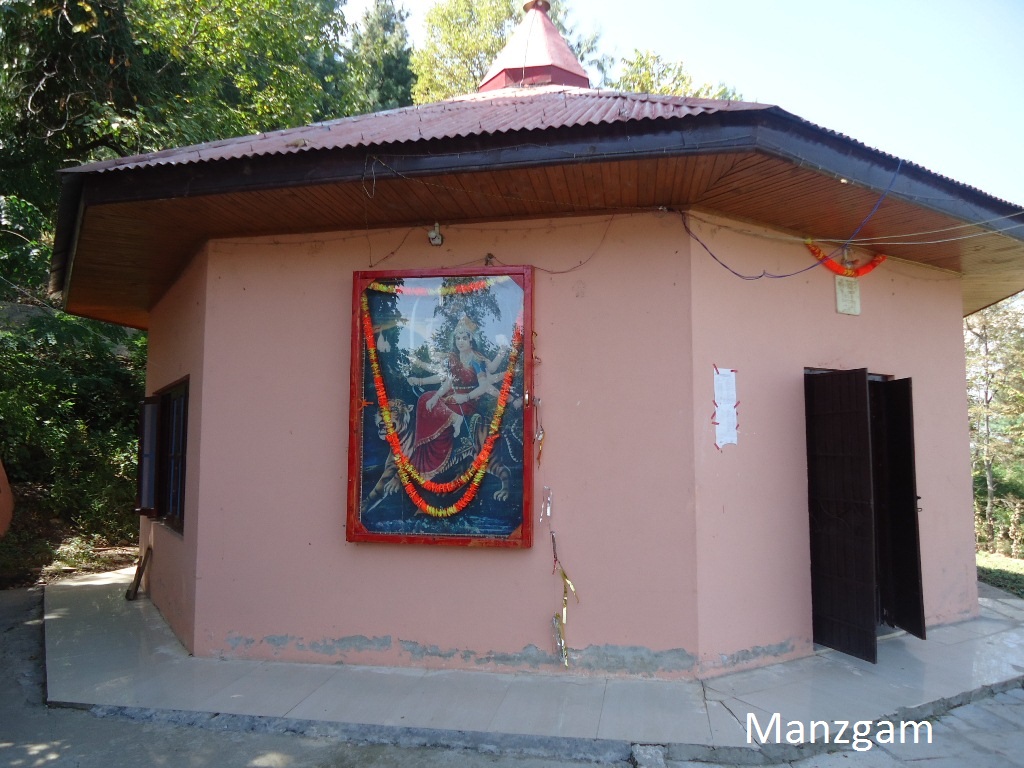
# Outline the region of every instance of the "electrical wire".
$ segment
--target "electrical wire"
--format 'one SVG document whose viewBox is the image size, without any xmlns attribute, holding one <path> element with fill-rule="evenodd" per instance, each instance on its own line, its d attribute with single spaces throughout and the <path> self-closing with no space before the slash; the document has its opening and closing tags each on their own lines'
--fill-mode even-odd
<svg viewBox="0 0 1024 768">
<path fill-rule="evenodd" d="M 891 191 L 899 174 L 904 161 L 900 159 L 887 187 L 879 198 L 870 212 L 855 230 L 853 234 L 844 242 L 843 247 L 847 247 L 850 243 L 878 210 L 881 204 Z"/>
<path fill-rule="evenodd" d="M 828 244 L 841 244 L 848 243 L 856 246 L 873 247 L 914 245 L 931 245 L 962 241 L 1001 233 L 994 231 L 976 232 L 956 237 L 917 241 L 897 239 L 922 236 L 927 234 L 973 227 L 1018 216 L 1024 216 L 1024 211 L 979 222 L 960 225 L 930 231 L 848 240 L 842 240 L 831 238 L 816 238 L 816 242 Z M 764 239 L 785 242 L 806 242 L 806 237 L 755 231 L 747 228 L 734 226 L 720 221 L 711 221 L 691 211 L 687 215 L 698 221 L 741 234 L 759 237 Z M 1007 228 L 1001 232 L 1024 225 L 1023 223 Z"/>
<path fill-rule="evenodd" d="M 395 255 L 401 248 L 415 229 L 416 228 L 409 228 L 399 244 L 386 255 L 375 263 L 373 262 L 372 251 L 372 243 L 368 243 L 368 247 L 370 254 L 369 265 L 371 268 L 377 266 Z"/>
<path fill-rule="evenodd" d="M 2 281 L 26 297 L 30 299 L 32 303 L 30 306 L 36 306 L 44 308 L 50 312 L 55 316 L 59 314 L 67 314 L 58 308 L 52 306 L 43 301 L 26 289 L 12 282 L 0 274 L 0 281 Z"/>
<path fill-rule="evenodd" d="M 705 249 L 714 261 L 736 277 L 749 281 L 767 278 L 772 279 L 783 279 L 797 276 L 823 265 L 834 258 L 837 254 L 842 252 L 875 214 L 893 187 L 904 162 L 900 159 L 888 185 L 867 215 L 856 228 L 851 236 L 825 258 L 797 271 L 783 274 L 775 274 L 763 269 L 759 275 L 745 275 L 737 271 L 723 261 L 698 237 L 694 234 L 686 220 L 686 213 L 678 212 L 684 228 L 688 235 Z"/>
<path fill-rule="evenodd" d="M 526 76 L 527 61 L 529 50 L 529 46 L 528 44 L 524 46 L 523 55 L 523 61 L 521 71 L 520 86 L 525 82 Z M 537 18 L 536 14 L 530 15 L 530 25 L 526 35 L 526 40 L 529 41 L 532 37 L 532 31 Z"/>
<path fill-rule="evenodd" d="M 591 261 L 601 248 L 605 242 L 613 220 L 615 219 L 615 215 L 611 215 L 608 219 L 605 229 L 598 244 L 587 258 L 574 266 L 563 270 L 553 270 L 536 265 L 530 265 L 538 271 L 553 275 L 559 275 L 571 273 L 581 268 Z M 491 254 L 489 254 L 493 261 L 502 266 L 510 266 Z"/>
<path fill-rule="evenodd" d="M 19 306 L 37 307 L 46 310 L 52 317 L 62 317 L 71 318 L 75 316 L 57 307 L 55 307 L 43 301 L 26 289 L 12 282 L 0 274 L 0 280 L 10 286 L 23 295 L 30 299 L 32 303 L 28 304 L 18 305 Z M 89 324 L 87 323 L 79 326 L 95 338 L 108 343 L 109 339 Z"/>
<path fill-rule="evenodd" d="M 598 243 L 587 257 L 572 267 L 560 270 L 554 270 L 534 264 L 529 264 L 536 270 L 547 274 L 556 275 L 568 274 L 581 268 L 591 261 L 601 249 L 605 242 L 616 215 L 612 214 L 607 217 L 605 228 Z M 403 246 L 411 232 L 415 231 L 415 228 L 410 228 L 399 245 L 386 256 L 376 263 L 371 262 L 370 266 L 376 266 L 396 254 L 399 249 Z M 485 265 L 495 264 L 506 267 L 511 265 L 489 252 L 484 258 Z M 451 265 L 451 269 L 477 264 L 480 260 L 479 256 L 467 261 Z M 459 227 L 459 229 L 473 229 L 469 227 Z M 481 228 L 477 230 L 486 231 Z"/>
<path fill-rule="evenodd" d="M 929 240 L 910 241 L 908 240 L 886 240 L 866 242 L 862 241 L 854 241 L 860 242 L 869 247 L 900 246 L 918 246 L 933 245 L 964 241 L 1002 233 L 988 231 L 990 232 L 980 232 L 954 237 Z M 820 242 L 838 242 L 833 240 L 824 240 Z"/>
<path fill-rule="evenodd" d="M 1014 213 L 988 219 L 936 229 L 898 235 L 887 235 L 859 238 L 852 242 L 861 243 L 871 243 L 886 240 L 891 241 L 897 238 L 919 237 L 932 234 L 936 234 L 981 226 L 1018 217 L 1024 217 L 1024 209 Z M 990 231 L 953 239 L 964 239 L 981 235 L 992 234 Z M 1024 221 L 1020 221 L 1005 229 L 1013 229 L 1024 226 Z M 895 244 L 895 242 L 885 242 L 884 244 Z M 946 240 L 928 242 L 947 242 Z M 831 242 L 826 239 L 821 242 Z"/>
</svg>

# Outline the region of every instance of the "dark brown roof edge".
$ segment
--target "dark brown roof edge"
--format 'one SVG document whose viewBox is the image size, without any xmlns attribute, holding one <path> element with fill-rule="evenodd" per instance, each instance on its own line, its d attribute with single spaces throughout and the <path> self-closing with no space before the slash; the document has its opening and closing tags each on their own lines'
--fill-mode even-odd
<svg viewBox="0 0 1024 768">
<path fill-rule="evenodd" d="M 83 205 L 82 193 L 85 180 L 81 175 L 71 174 L 62 174 L 57 213 L 57 221 L 50 270 L 48 289 L 51 299 L 57 299 L 65 294 L 70 277 L 72 260 L 78 233 Z"/>
</svg>

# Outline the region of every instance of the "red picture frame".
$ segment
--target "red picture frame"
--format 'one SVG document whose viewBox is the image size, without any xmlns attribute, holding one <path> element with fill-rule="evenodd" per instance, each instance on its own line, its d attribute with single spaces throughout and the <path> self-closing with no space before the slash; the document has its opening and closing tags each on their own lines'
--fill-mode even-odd
<svg viewBox="0 0 1024 768">
<path fill-rule="evenodd" d="M 532 546 L 534 415 L 531 400 L 533 366 L 532 267 L 518 266 L 435 270 L 398 270 L 355 273 L 353 286 L 348 485 L 346 540 L 358 542 L 523 548 Z"/>
</svg>

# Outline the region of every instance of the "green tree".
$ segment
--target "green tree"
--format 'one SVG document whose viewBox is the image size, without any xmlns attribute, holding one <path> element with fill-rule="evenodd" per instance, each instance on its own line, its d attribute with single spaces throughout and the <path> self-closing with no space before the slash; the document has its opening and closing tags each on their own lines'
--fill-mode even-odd
<svg viewBox="0 0 1024 768">
<path fill-rule="evenodd" d="M 414 102 L 420 105 L 475 92 L 491 64 L 501 50 L 518 20 L 516 0 L 442 0 L 425 13 L 425 41 L 412 55 L 412 66 L 417 78 L 413 93 Z"/>
<path fill-rule="evenodd" d="M 55 170 L 83 162 L 286 127 L 409 102 L 410 79 L 404 19 L 387 0 L 378 0 L 345 50 L 342 0 L 0 0 L 0 454 L 13 482 L 35 486 L 47 513 L 78 525 L 81 532 L 120 540 L 138 530 L 133 501 L 137 404 L 143 394 L 146 335 L 71 316 L 47 305 L 46 291 L 58 188 Z"/>
<path fill-rule="evenodd" d="M 332 74 L 330 64 L 340 62 L 345 20 L 340 8 L 331 0 L 137 0 L 132 6 L 136 46 L 146 59 L 159 64 L 158 74 L 173 86 L 156 95 L 146 114 L 160 146 L 252 133 L 303 124 L 341 113 L 323 114 L 324 79 Z"/>
<path fill-rule="evenodd" d="M 344 51 L 344 71 L 343 82 L 350 113 L 361 114 L 411 105 L 413 86 L 416 80 L 411 68 L 412 52 L 405 23 L 409 13 L 395 8 L 393 0 L 376 0 L 366 12 L 359 23 L 353 25 L 350 41 Z"/>
<path fill-rule="evenodd" d="M 49 212 L 55 204 L 54 170 L 69 164 L 284 127 L 344 114 L 344 105 L 325 100 L 326 83 L 340 73 L 344 16 L 333 0 L 90 0 L 7 0 L 0 4 L 0 169 L 0 194 L 16 194 Z"/>
<path fill-rule="evenodd" d="M 85 2 L 42 2 L 0 2 L 0 166 L 3 170 L 0 194 L 15 193 L 44 208 L 51 206 L 57 193 L 52 172 L 66 162 L 87 159 L 98 152 L 123 154 L 136 144 L 129 124 L 136 109 L 136 86 L 147 79 L 144 68 L 130 66 L 134 49 L 124 5 L 114 0 L 99 0 L 91 5 Z"/>
<path fill-rule="evenodd" d="M 48 269 L 47 259 L 50 253 L 50 246 L 46 239 L 47 220 L 38 207 L 22 199 L 12 196 L 0 196 L 0 302 L 9 303 L 28 300 L 36 302 L 46 286 Z"/>
<path fill-rule="evenodd" d="M 634 50 L 633 55 L 621 62 L 621 74 L 610 86 L 616 90 L 628 92 L 697 97 L 710 99 L 737 100 L 742 98 L 736 90 L 721 83 L 717 85 L 706 83 L 696 85 L 682 62 L 667 61 L 658 54 L 649 50 Z"/>
<path fill-rule="evenodd" d="M 45 304 L 45 290 L 51 249 L 46 217 L 26 200 L 0 196 L 0 404 L 0 454 L 11 481 L 44 488 L 43 504 L 48 512 L 75 525 L 83 532 L 116 542 L 132 536 L 138 521 L 133 512 L 136 410 L 143 393 L 146 336 L 125 329 L 70 316 Z"/>
<path fill-rule="evenodd" d="M 326 99 L 326 85 L 341 72 L 340 42 L 345 20 L 334 0 L 86 0 L 6 0 L 0 3 L 0 451 L 12 481 L 37 487 L 47 512 L 77 525 L 81 531 L 116 539 L 130 536 L 138 524 L 133 511 L 136 410 L 144 388 L 145 335 L 68 315 L 47 305 L 46 287 L 58 186 L 54 171 L 70 164 L 291 125 L 343 114 L 344 103 Z"/>
<path fill-rule="evenodd" d="M 145 337 L 122 328 L 92 322 L 60 313 L 49 315 L 43 309 L 16 314 L 0 331 L 0 443 L 3 447 L 3 461 L 12 483 L 30 483 L 46 487 L 45 506 L 51 513 L 77 526 L 79 530 L 116 542 L 131 538 L 137 530 L 134 502 L 136 411 L 144 389 Z"/>
<path fill-rule="evenodd" d="M 1008 533 L 1014 508 L 1024 500 L 1024 410 L 1024 300 L 1014 297 L 965 318 L 964 333 L 967 364 L 967 386 L 976 494 L 976 513 L 979 544 L 994 552 L 1001 537 Z"/>
</svg>

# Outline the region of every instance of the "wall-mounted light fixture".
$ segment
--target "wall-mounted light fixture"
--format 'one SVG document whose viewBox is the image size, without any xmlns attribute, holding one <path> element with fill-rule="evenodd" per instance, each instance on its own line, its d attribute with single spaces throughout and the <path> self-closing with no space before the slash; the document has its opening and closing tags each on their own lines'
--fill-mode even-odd
<svg viewBox="0 0 1024 768">
<path fill-rule="evenodd" d="M 436 222 L 433 229 L 427 233 L 429 243 L 433 246 L 440 246 L 444 243 L 444 238 L 440 231 L 439 223 Z"/>
</svg>

